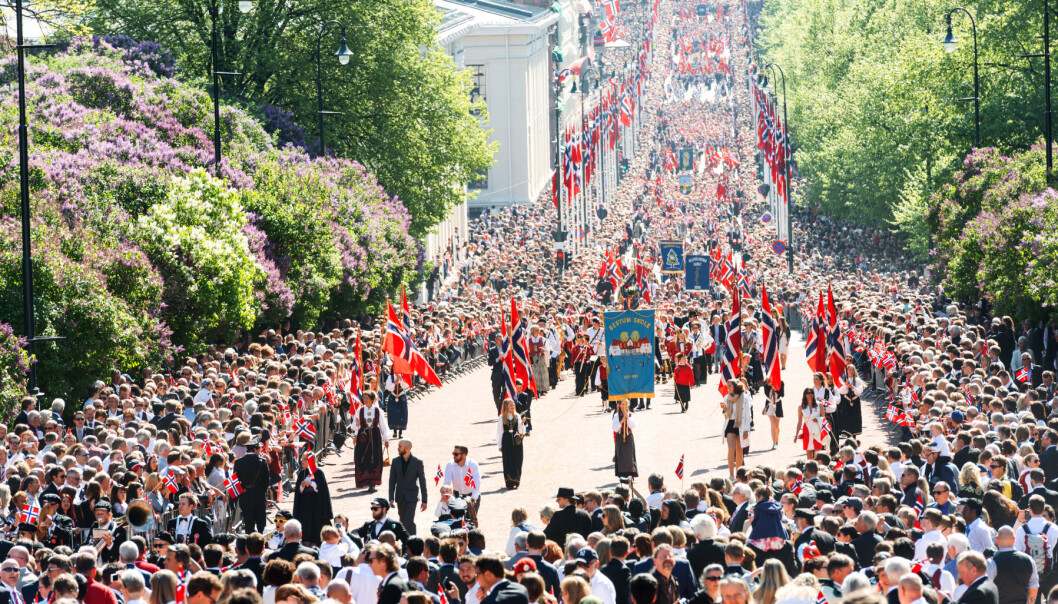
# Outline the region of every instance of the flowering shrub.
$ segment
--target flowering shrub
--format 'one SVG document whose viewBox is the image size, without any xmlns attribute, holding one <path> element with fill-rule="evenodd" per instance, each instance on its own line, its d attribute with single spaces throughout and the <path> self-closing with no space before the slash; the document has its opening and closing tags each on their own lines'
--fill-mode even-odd
<svg viewBox="0 0 1058 604">
<path fill-rule="evenodd" d="M 992 301 L 997 313 L 1028 317 L 1058 316 L 1058 286 L 1054 277 L 1058 267 L 1058 192 L 1045 185 L 1043 145 L 1036 145 L 1026 152 L 1007 157 L 992 149 L 977 149 L 965 158 L 963 170 L 932 199 L 930 209 L 939 224 L 933 269 L 950 295 L 971 298 L 982 295 Z"/>
<path fill-rule="evenodd" d="M 32 57 L 27 75 L 38 333 L 65 336 L 65 340 L 38 346 L 38 374 L 41 387 L 51 394 L 81 401 L 86 386 L 117 368 L 130 373 L 158 367 L 177 350 L 288 320 L 299 327 L 314 328 L 323 317 L 348 316 L 377 303 L 416 267 L 417 243 L 406 233 L 410 218 L 401 202 L 386 194 L 362 166 L 343 159 L 312 160 L 304 151 L 304 131 L 281 108 L 254 108 L 264 123 L 238 107 L 221 105 L 222 181 L 215 178 L 212 103 L 208 92 L 174 80 L 171 56 L 159 46 L 119 37 L 74 40 L 63 53 Z M 13 55 L 0 55 L 0 287 L 0 320 L 22 333 L 15 76 Z M 0 373 L 13 367 L 5 359 L 0 333 Z"/>
<path fill-rule="evenodd" d="M 0 421 L 7 423 L 12 419 L 20 401 L 27 393 L 27 382 L 26 378 L 30 367 L 30 358 L 23 348 L 25 344 L 24 338 L 16 337 L 11 326 L 5 323 L 0 323 Z"/>
</svg>

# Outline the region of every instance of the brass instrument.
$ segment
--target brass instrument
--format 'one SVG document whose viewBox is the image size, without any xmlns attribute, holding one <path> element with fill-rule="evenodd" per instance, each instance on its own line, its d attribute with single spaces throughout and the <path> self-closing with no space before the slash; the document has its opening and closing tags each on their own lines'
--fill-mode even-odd
<svg viewBox="0 0 1058 604">
<path fill-rule="evenodd" d="M 151 506 L 146 500 L 138 499 L 129 504 L 125 515 L 114 519 L 115 524 L 114 530 L 122 527 L 126 527 L 130 528 L 132 533 L 149 531 L 155 529 L 155 518 Z M 105 540 L 101 539 L 94 545 L 98 550 L 102 550 Z"/>
</svg>

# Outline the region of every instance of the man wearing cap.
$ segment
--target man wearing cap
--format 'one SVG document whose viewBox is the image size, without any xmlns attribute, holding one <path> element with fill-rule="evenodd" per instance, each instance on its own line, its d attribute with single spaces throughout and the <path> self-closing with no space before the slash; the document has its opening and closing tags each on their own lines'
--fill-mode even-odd
<svg viewBox="0 0 1058 604">
<path fill-rule="evenodd" d="M 266 507 L 266 492 L 269 485 L 269 472 L 267 464 L 257 453 L 260 442 L 256 437 L 246 443 L 247 454 L 235 460 L 232 466 L 233 473 L 239 480 L 244 490 L 237 500 L 241 509 L 244 522 L 244 529 L 248 532 L 264 532 L 267 524 Z"/>
<path fill-rule="evenodd" d="M 572 488 L 560 487 L 556 496 L 556 501 L 560 509 L 554 513 L 551 520 L 544 530 L 547 538 L 561 544 L 565 544 L 567 535 L 576 533 L 586 538 L 591 531 L 591 517 L 582 509 L 578 509 L 573 503 L 575 494 Z"/>
<path fill-rule="evenodd" d="M 194 543 L 203 548 L 212 542 L 212 533 L 209 522 L 193 515 L 197 505 L 196 497 L 190 493 L 180 493 L 177 504 L 178 516 L 168 522 L 166 530 L 175 536 L 177 543 L 190 544 Z"/>
<path fill-rule="evenodd" d="M 825 531 L 815 527 L 816 512 L 807 508 L 796 508 L 794 514 L 794 522 L 800 535 L 795 542 L 795 551 L 800 552 L 801 547 L 813 541 L 822 555 L 828 555 L 835 550 L 835 538 Z"/>
<path fill-rule="evenodd" d="M 409 536 L 403 525 L 399 522 L 389 519 L 387 515 L 389 510 L 389 501 L 384 498 L 378 497 L 371 501 L 370 508 L 372 520 L 366 522 L 355 532 L 365 543 L 372 540 L 377 540 L 382 533 L 386 531 L 392 532 L 402 544 L 402 549 L 406 552 Z"/>
<path fill-rule="evenodd" d="M 940 454 L 941 448 L 941 443 L 930 442 L 927 446 L 924 452 L 927 464 L 923 468 L 924 474 L 931 488 L 941 482 L 949 484 L 958 484 L 958 478 L 959 471 L 957 467 Z"/>
<path fill-rule="evenodd" d="M 127 540 L 127 531 L 125 526 L 118 527 L 113 520 L 113 508 L 109 501 L 101 500 L 95 503 L 94 510 L 97 521 L 95 529 L 105 532 L 93 543 L 98 551 L 100 560 L 105 563 L 116 562 L 119 558 L 119 545 Z"/>
<path fill-rule="evenodd" d="M 595 550 L 589 547 L 584 547 L 577 551 L 576 558 L 579 566 L 583 565 L 590 578 L 591 595 L 600 599 L 605 604 L 616 604 L 616 590 L 614 584 L 603 573 L 599 572 L 599 559 Z"/>
</svg>

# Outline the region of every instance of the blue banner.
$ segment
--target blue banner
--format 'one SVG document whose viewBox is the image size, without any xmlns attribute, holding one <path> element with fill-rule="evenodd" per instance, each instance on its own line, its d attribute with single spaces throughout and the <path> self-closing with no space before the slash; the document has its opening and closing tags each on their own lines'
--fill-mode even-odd
<svg viewBox="0 0 1058 604">
<path fill-rule="evenodd" d="M 609 400 L 622 400 L 632 398 L 654 398 L 654 345 L 655 335 L 654 309 L 637 311 L 604 312 L 603 318 L 608 368 L 608 378 Z"/>
<path fill-rule="evenodd" d="M 707 255 L 688 255 L 685 259 L 686 271 L 685 269 L 686 283 L 686 289 L 689 291 L 708 291 L 710 288 L 710 280 L 711 258 Z"/>
<path fill-rule="evenodd" d="M 680 273 L 684 271 L 683 245 L 683 241 L 659 241 L 662 273 Z"/>
</svg>

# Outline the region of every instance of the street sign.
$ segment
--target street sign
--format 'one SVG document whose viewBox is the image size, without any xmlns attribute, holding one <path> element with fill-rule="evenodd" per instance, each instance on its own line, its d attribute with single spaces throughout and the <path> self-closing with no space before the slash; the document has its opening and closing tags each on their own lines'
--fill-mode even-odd
<svg viewBox="0 0 1058 604">
<path fill-rule="evenodd" d="M 785 242 L 781 241 L 775 241 L 772 245 L 772 250 L 775 254 L 780 255 L 784 254 L 786 251 L 786 246 Z"/>
<path fill-rule="evenodd" d="M 765 224 L 769 224 L 772 221 L 773 217 L 770 212 L 764 212 L 764 213 L 761 217 L 761 222 Z"/>
<path fill-rule="evenodd" d="M 708 6 L 703 4 L 695 5 L 695 12 L 697 16 L 707 16 L 709 12 Z"/>
<path fill-rule="evenodd" d="M 565 241 L 561 241 L 559 242 L 553 242 L 553 250 L 560 252 L 566 250 L 566 243 Z"/>
</svg>

